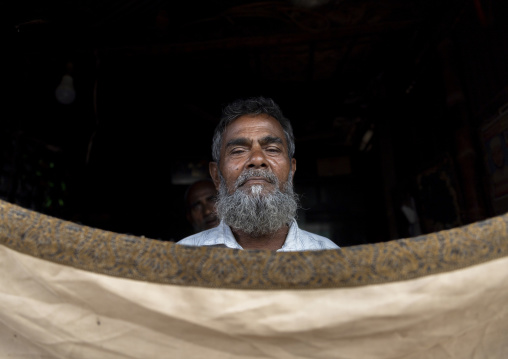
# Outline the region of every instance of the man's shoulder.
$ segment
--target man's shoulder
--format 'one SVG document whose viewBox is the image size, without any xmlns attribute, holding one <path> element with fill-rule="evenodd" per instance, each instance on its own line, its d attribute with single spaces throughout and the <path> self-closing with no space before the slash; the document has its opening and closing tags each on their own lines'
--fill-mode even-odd
<svg viewBox="0 0 508 359">
<path fill-rule="evenodd" d="M 184 238 L 176 242 L 176 244 L 191 245 L 198 245 L 195 243 L 199 242 L 200 238 L 200 233 L 196 233 L 198 234 L 191 235 Z"/>
<path fill-rule="evenodd" d="M 337 244 L 328 238 L 302 229 L 300 227 L 299 231 L 301 236 L 306 239 L 305 240 L 315 244 L 321 249 L 336 249 L 340 248 Z"/>
<path fill-rule="evenodd" d="M 216 244 L 215 242 L 217 238 L 217 228 L 213 228 L 189 236 L 182 239 L 175 243 L 177 244 L 193 246 L 201 246 L 205 245 Z"/>
</svg>

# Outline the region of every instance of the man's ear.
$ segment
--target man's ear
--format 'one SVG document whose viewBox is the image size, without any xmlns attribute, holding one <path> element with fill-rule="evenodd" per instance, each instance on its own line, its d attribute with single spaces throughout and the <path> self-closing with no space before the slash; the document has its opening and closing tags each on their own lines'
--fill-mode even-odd
<svg viewBox="0 0 508 359">
<path fill-rule="evenodd" d="M 296 170 L 296 160 L 297 159 L 293 158 L 291 160 L 291 166 L 292 176 L 294 179 L 294 175 Z"/>
<path fill-rule="evenodd" d="M 210 162 L 209 165 L 209 171 L 212 179 L 214 183 L 215 187 L 217 191 L 219 190 L 220 180 L 218 165 L 216 162 Z"/>
</svg>

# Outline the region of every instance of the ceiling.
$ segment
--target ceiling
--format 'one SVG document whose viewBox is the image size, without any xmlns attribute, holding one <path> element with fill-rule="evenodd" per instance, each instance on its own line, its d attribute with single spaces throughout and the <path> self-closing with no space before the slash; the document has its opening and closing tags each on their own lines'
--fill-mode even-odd
<svg viewBox="0 0 508 359">
<path fill-rule="evenodd" d="M 16 3 L 18 10 L 11 20 L 16 50 L 25 54 L 46 53 L 85 52 L 91 50 L 100 51 L 102 55 L 150 57 L 181 58 L 188 61 L 187 67 L 199 60 L 214 64 L 224 77 L 238 76 L 237 70 L 242 70 L 258 81 L 305 83 L 333 82 L 344 101 L 349 101 L 368 90 L 383 74 L 392 72 L 400 65 L 412 72 L 440 39 L 452 26 L 464 8 L 465 2 L 461 0 L 434 1 L 424 0 L 353 0 L 211 1 L 180 2 L 157 0 L 144 0 L 110 1 L 57 1 L 50 4 L 36 1 L 22 1 Z M 409 75 L 406 81 L 409 87 L 411 80 Z"/>
<path fill-rule="evenodd" d="M 294 120 L 299 139 L 326 137 L 329 125 L 346 126 L 346 132 L 368 107 L 381 96 L 387 84 L 399 92 L 410 91 L 440 39 L 450 30 L 465 8 L 465 0 L 430 1 L 426 0 L 353 0 L 207 1 L 181 2 L 158 0 L 138 0 L 122 1 L 108 0 L 104 1 L 59 1 L 48 3 L 37 1 L 19 1 L 11 21 L 15 68 L 29 81 L 41 83 L 60 80 L 68 61 L 72 62 L 76 85 L 89 86 L 83 91 L 90 94 L 89 101 L 94 101 L 95 111 L 102 109 L 102 120 L 109 114 L 108 108 L 126 107 L 125 103 L 142 103 L 140 112 L 152 107 L 153 114 L 164 112 L 156 102 L 164 103 L 175 112 L 193 119 L 178 125 L 192 129 L 197 124 L 214 128 L 221 105 L 236 97 L 260 94 L 274 97 Z M 101 100 L 97 106 L 97 84 L 92 84 L 99 78 Z M 126 108 L 124 116 L 137 112 Z"/>
</svg>

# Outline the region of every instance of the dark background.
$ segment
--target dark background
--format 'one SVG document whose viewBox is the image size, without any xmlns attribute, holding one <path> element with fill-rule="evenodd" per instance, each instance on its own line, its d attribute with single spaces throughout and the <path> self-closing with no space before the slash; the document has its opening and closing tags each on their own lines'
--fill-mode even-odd
<svg viewBox="0 0 508 359">
<path fill-rule="evenodd" d="M 160 0 L 136 0 L 121 2 L 109 1 L 18 1 L 7 23 L 4 111 L 1 136 L 0 198 L 49 215 L 108 230 L 164 240 L 177 240 L 192 233 L 183 211 L 183 194 L 189 182 L 207 175 L 212 133 L 223 105 L 238 97 L 262 95 L 273 98 L 292 122 L 296 138 L 296 191 L 302 195 L 301 227 L 327 236 L 342 246 L 385 241 L 463 225 L 504 212 L 508 208 L 491 195 L 492 179 L 480 133 L 485 124 L 499 117 L 508 98 L 506 7 L 502 1 L 487 0 L 289 1 L 204 1 L 178 3 Z M 66 72 L 73 77 L 76 98 L 70 105 L 57 102 L 54 92 Z M 420 231 L 410 226 L 400 207 L 411 197 L 419 216 Z M 361 142 L 367 132 L 373 135 L 364 147 Z"/>
</svg>

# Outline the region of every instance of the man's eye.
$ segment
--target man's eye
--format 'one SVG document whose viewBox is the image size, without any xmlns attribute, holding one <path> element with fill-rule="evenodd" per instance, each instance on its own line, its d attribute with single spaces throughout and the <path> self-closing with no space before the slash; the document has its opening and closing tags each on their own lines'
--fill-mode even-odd
<svg viewBox="0 0 508 359">
<path fill-rule="evenodd" d="M 272 148 L 267 148 L 267 152 L 278 153 L 282 151 L 278 148 L 270 147 Z"/>
<path fill-rule="evenodd" d="M 231 152 L 231 154 L 239 154 L 244 152 L 244 150 L 242 149 L 233 149 Z"/>
</svg>

